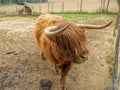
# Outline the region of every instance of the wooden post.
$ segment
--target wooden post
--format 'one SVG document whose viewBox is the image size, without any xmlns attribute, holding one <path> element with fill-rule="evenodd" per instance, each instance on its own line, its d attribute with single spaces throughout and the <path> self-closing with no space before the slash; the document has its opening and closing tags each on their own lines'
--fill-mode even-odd
<svg viewBox="0 0 120 90">
<path fill-rule="evenodd" d="M 103 9 L 103 0 L 101 0 L 101 13 Z"/>
<path fill-rule="evenodd" d="M 79 2 L 77 2 L 77 12 L 79 12 Z"/>
<path fill-rule="evenodd" d="M 61 4 L 61 13 L 62 11 L 62 2 Z"/>
<path fill-rule="evenodd" d="M 48 3 L 48 13 L 49 11 L 49 1 Z"/>
<path fill-rule="evenodd" d="M 83 1 L 81 0 L 80 3 L 80 12 L 82 12 L 82 5 Z"/>
<path fill-rule="evenodd" d="M 52 13 L 53 11 L 53 1 L 52 3 Z"/>
<path fill-rule="evenodd" d="M 119 64 L 120 60 L 119 56 L 120 54 L 120 0 L 117 0 L 119 8 L 118 23 L 118 34 L 119 32 L 118 37 L 118 42 L 119 40 L 118 44 L 119 46 L 118 49 L 119 47 L 118 52 L 118 66 L 120 67 L 120 62 Z M 117 69 L 118 70 L 117 73 L 117 79 L 118 89 L 120 90 L 120 68 Z"/>
<path fill-rule="evenodd" d="M 64 0 L 62 3 L 62 12 L 64 12 Z"/>
<path fill-rule="evenodd" d="M 111 0 L 108 0 L 106 9 L 106 13 L 108 13 L 108 9 L 110 1 Z"/>
<path fill-rule="evenodd" d="M 118 23 L 116 23 L 118 27 L 117 28 L 116 38 L 115 43 L 114 57 L 114 66 L 113 73 L 112 86 L 111 90 L 118 90 L 118 83 L 119 79 L 118 81 L 119 77 L 118 72 L 119 74 L 118 69 L 118 62 L 119 58 L 118 60 L 119 56 L 119 54 L 120 50 L 119 52 L 120 44 L 119 46 L 120 42 L 120 0 L 117 0 L 119 8 L 119 12 L 118 15 L 119 13 L 118 18 Z"/>
<path fill-rule="evenodd" d="M 31 6 L 32 10 L 32 16 L 34 13 L 34 8 L 35 7 Z"/>
<path fill-rule="evenodd" d="M 103 0 L 103 14 L 105 11 L 105 0 Z"/>
<path fill-rule="evenodd" d="M 18 14 L 18 9 L 16 5 L 16 14 Z"/>
<path fill-rule="evenodd" d="M 39 3 L 39 12 L 41 12 L 41 5 Z"/>
</svg>

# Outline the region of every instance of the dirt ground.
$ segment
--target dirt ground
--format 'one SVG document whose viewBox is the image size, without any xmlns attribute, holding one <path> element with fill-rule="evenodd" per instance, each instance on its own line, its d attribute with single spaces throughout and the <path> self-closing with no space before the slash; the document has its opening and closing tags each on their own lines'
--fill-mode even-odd
<svg viewBox="0 0 120 90">
<path fill-rule="evenodd" d="M 53 85 L 52 90 L 60 90 L 59 87 L 59 75 L 55 75 L 53 66 L 46 60 L 41 60 L 41 57 L 39 53 L 38 48 L 35 43 L 33 35 L 33 30 L 36 18 L 30 17 L 0 17 L 0 90 L 41 90 L 40 87 L 40 80 L 45 78 L 50 80 L 53 81 Z M 84 63 L 80 65 L 75 64 L 71 71 L 69 73 L 66 79 L 66 86 L 67 90 L 109 90 L 108 87 L 111 82 L 111 74 L 110 76 L 111 70 L 111 63 L 113 52 L 113 45 L 114 41 L 113 32 L 115 21 L 115 18 L 111 18 L 105 19 L 106 18 L 102 18 L 98 19 L 84 19 L 79 21 L 78 23 L 102 24 L 110 21 L 110 19 L 114 21 L 110 26 L 105 29 L 101 30 L 86 30 L 87 41 L 88 47 L 90 51 L 89 58 L 89 60 Z"/>
</svg>

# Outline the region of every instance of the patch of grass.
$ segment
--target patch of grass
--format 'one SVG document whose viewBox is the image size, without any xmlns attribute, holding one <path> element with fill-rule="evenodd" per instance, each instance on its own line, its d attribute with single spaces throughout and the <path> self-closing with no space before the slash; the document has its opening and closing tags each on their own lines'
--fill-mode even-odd
<svg viewBox="0 0 120 90">
<path fill-rule="evenodd" d="M 102 14 L 93 12 L 94 13 L 84 12 L 80 13 L 82 12 L 62 12 L 64 13 L 59 12 L 55 12 L 50 14 L 55 14 L 61 16 L 67 20 L 73 22 L 77 22 L 81 19 L 95 19 L 99 18 L 104 19 L 114 17 L 116 17 L 118 13 L 116 13 L 110 12 L 106 14 Z M 15 16 L 26 17 L 30 18 L 28 17 L 35 19 L 39 18 L 37 17 L 41 15 L 41 13 L 37 12 L 33 12 L 33 14 L 31 15 L 18 15 L 14 12 L 0 12 L 0 16 L 12 16 L 10 17 Z"/>
<path fill-rule="evenodd" d="M 0 4 L 0 6 L 8 6 L 10 4 Z"/>
<path fill-rule="evenodd" d="M 110 78 L 113 74 L 113 67 L 111 66 L 107 67 L 109 68 Z"/>
<path fill-rule="evenodd" d="M 32 12 L 33 15 L 40 15 L 42 13 L 38 12 Z"/>
<path fill-rule="evenodd" d="M 106 63 L 110 65 L 108 66 L 109 70 L 110 76 L 112 76 L 113 72 L 113 56 L 109 55 L 108 55 L 106 59 Z"/>
<path fill-rule="evenodd" d="M 6 11 L 8 12 L 4 11 L 0 11 L 0 16 L 15 16 L 16 14 L 16 12 L 10 12 Z"/>
<path fill-rule="evenodd" d="M 54 14 L 59 15 L 66 19 L 70 21 L 75 22 L 79 21 L 81 19 L 92 19 L 103 18 L 107 18 L 116 17 L 117 15 L 117 13 L 111 13 L 113 12 L 106 14 L 95 13 L 93 12 L 94 13 L 82 12 L 83 13 L 79 12 L 65 12 L 61 13 L 57 12 L 55 13 L 51 13 Z"/>
<path fill-rule="evenodd" d="M 113 56 L 109 56 L 111 55 L 107 56 L 106 63 L 111 64 L 113 64 Z"/>
<path fill-rule="evenodd" d="M 14 37 L 9 36 L 7 35 L 8 31 L 9 30 L 0 30 L 0 43 L 8 42 L 13 43 L 14 41 Z"/>
</svg>

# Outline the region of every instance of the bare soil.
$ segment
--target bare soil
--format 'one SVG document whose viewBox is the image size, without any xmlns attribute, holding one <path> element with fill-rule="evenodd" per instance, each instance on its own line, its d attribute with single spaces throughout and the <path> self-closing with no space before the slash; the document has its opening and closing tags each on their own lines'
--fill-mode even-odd
<svg viewBox="0 0 120 90">
<path fill-rule="evenodd" d="M 41 60 L 41 57 L 38 48 L 35 43 L 33 34 L 33 30 L 36 18 L 30 17 L 0 17 L 0 90 L 41 90 L 40 87 L 40 80 L 45 78 L 50 80 L 53 81 L 53 85 L 52 90 L 60 90 L 59 87 L 59 75 L 55 75 L 53 66 L 49 62 L 48 60 Z M 90 51 L 89 58 L 89 60 L 84 63 L 79 65 L 75 64 L 71 71 L 69 73 L 66 79 L 66 86 L 67 90 L 107 90 L 108 87 L 111 82 L 111 74 L 110 76 L 111 70 L 111 62 L 113 55 L 113 42 L 114 44 L 113 31 L 115 22 L 115 18 L 110 18 L 106 19 L 102 18 L 104 19 L 87 19 L 81 20 L 77 23 L 82 23 L 101 24 L 106 23 L 112 20 L 114 21 L 110 26 L 105 29 L 99 30 L 86 30 L 86 34 L 88 47 Z"/>
</svg>

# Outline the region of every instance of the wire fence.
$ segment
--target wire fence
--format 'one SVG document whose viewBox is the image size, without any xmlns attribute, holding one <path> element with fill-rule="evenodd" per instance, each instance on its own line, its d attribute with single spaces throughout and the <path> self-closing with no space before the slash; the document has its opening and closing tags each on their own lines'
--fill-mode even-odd
<svg viewBox="0 0 120 90">
<path fill-rule="evenodd" d="M 27 3 L 26 5 L 30 7 L 32 11 L 32 14 L 42 13 L 53 12 L 101 12 L 102 10 L 101 1 L 99 0 L 100 1 L 96 0 L 92 0 L 94 1 L 90 0 L 86 1 L 81 0 L 79 1 L 68 1 L 70 2 L 66 1 L 50 1 L 46 3 L 39 3 L 33 4 Z M 13 5 L 9 5 L 0 7 L 0 14 L 17 14 L 17 12 L 24 6 L 19 5 L 15 5 L 15 4 Z M 110 3 L 109 1 L 109 6 L 108 11 L 113 12 L 117 12 L 118 10 L 117 3 L 112 1 Z M 104 10 L 106 8 L 108 7 L 106 7 L 108 2 L 105 2 Z"/>
<path fill-rule="evenodd" d="M 31 8 L 32 12 L 32 14 L 44 13 L 45 11 L 45 13 L 48 12 L 98 12 L 102 11 L 101 4 L 100 0 L 98 1 L 99 0 L 94 1 L 91 0 L 87 1 L 82 1 L 84 2 L 78 1 L 73 1 L 75 2 L 69 1 L 71 2 L 65 1 L 53 1 L 45 3 L 41 3 L 33 4 L 28 3 L 27 6 L 29 6 Z M 3 6 L 1 6 L 0 9 L 0 14 L 6 15 L 7 13 L 7 15 L 18 14 L 18 11 L 22 9 L 21 8 L 24 6 L 17 5 L 13 4 L 15 5 Z M 120 64 L 119 66 L 117 65 L 119 60 L 118 59 L 118 55 L 116 56 L 117 59 L 115 63 L 114 70 L 115 68 L 114 72 L 113 79 L 113 85 L 111 89 L 109 90 L 117 90 L 118 87 L 120 87 L 120 72 L 117 72 L 118 67 L 120 67 Z M 108 10 L 113 12 L 117 12 L 119 8 L 118 7 L 116 2 L 110 2 Z M 115 46 L 118 48 L 115 50 L 118 50 L 118 49 L 120 46 Z M 114 83 L 117 83 L 118 84 L 117 88 L 116 85 Z M 120 55 L 120 51 L 118 51 L 117 52 L 117 54 L 119 53 Z M 120 29 L 120 25 L 117 26 L 119 26 L 119 30 Z M 104 4 L 107 5 L 107 2 Z M 115 43 L 119 42 L 120 42 L 120 41 L 118 41 Z M 120 39 L 120 34 L 119 37 Z M 120 14 L 119 17 L 120 18 Z M 120 19 L 119 20 L 120 23 Z M 120 30 L 118 31 L 120 32 Z"/>
</svg>

